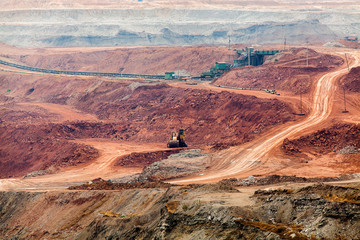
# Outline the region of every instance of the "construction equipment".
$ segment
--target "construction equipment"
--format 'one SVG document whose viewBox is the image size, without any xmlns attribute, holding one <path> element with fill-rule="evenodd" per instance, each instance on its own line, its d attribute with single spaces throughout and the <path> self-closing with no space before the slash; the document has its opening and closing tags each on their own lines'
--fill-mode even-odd
<svg viewBox="0 0 360 240">
<path fill-rule="evenodd" d="M 229 70 L 230 70 L 231 66 L 229 63 L 223 62 L 216 62 L 215 65 L 215 67 L 209 68 L 211 69 L 207 72 L 203 72 L 200 77 L 200 78 L 205 79 L 211 79 L 220 77 L 222 74 Z"/>
<path fill-rule="evenodd" d="M 252 65 L 253 66 L 258 66 L 263 64 L 266 56 L 274 55 L 280 52 L 279 50 L 256 50 L 255 51 L 253 47 L 247 47 L 247 48 L 240 50 L 235 50 L 237 54 L 237 59 L 233 59 L 233 67 L 240 67 Z"/>
<path fill-rule="evenodd" d="M 178 132 L 173 131 L 171 134 L 170 140 L 167 145 L 168 148 L 187 147 L 187 145 L 185 141 L 185 130 L 180 128 Z"/>
</svg>

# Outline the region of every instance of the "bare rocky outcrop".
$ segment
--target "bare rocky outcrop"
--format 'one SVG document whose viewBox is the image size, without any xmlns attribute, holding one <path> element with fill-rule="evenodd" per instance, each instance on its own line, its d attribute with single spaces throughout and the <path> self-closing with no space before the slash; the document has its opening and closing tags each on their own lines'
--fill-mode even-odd
<svg viewBox="0 0 360 240">
<path fill-rule="evenodd" d="M 360 190 L 356 188 L 325 185 L 317 185 L 296 189 L 283 189 L 267 191 L 262 190 L 256 191 L 252 198 L 254 202 L 248 206 L 234 204 L 234 200 L 243 194 L 229 186 L 214 184 L 216 185 L 193 185 L 178 187 L 140 189 L 136 188 L 118 191 L 82 191 L 33 193 L 27 192 L 0 192 L 0 234 L 5 239 L 42 239 L 46 238 L 85 239 L 173 239 L 177 238 L 202 239 L 318 239 L 357 239 L 360 220 Z M 219 200 L 222 195 L 226 197 Z"/>
<path fill-rule="evenodd" d="M 323 7 L 317 7 L 315 12 L 312 8 L 314 4 L 318 6 L 319 2 L 312 4 L 308 2 L 302 7 L 298 7 L 299 3 L 292 1 L 281 6 L 277 1 L 270 2 L 266 1 L 227 1 L 228 3 L 221 1 L 196 3 L 181 0 L 179 8 L 169 6 L 175 6 L 180 3 L 174 1 L 168 4 L 161 1 L 146 3 L 141 2 L 128 4 L 116 4 L 112 1 L 107 4 L 85 4 L 81 1 L 67 3 L 62 9 L 62 4 L 36 1 L 25 4 L 17 2 L 9 9 L 8 3 L 4 7 L 7 11 L 0 11 L 0 18 L 2 35 L 0 41 L 19 46 L 34 47 L 115 46 L 134 46 L 216 44 L 223 44 L 227 42 L 230 35 L 233 42 L 264 44 L 265 43 L 283 43 L 284 37 L 292 44 L 311 42 L 323 42 L 332 41 L 345 33 L 350 34 L 358 34 L 352 26 L 353 22 L 358 20 L 357 16 L 356 7 L 351 7 L 352 3 L 342 11 L 335 11 L 329 8 L 329 2 L 320 3 Z M 23 9 L 18 7 L 24 4 L 27 8 Z M 342 21 L 347 18 L 353 21 Z M 53 9 L 56 5 L 59 9 Z M 282 7 L 286 6 L 286 12 Z M 37 9 L 32 8 L 37 5 Z"/>
</svg>

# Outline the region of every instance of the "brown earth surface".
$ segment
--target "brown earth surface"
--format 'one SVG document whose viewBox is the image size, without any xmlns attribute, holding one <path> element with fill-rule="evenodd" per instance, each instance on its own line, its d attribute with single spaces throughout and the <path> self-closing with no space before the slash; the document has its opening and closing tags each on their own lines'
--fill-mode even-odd
<svg viewBox="0 0 360 240">
<path fill-rule="evenodd" d="M 128 155 L 119 157 L 116 161 L 114 165 L 114 166 L 135 167 L 143 167 L 151 164 L 158 161 L 165 159 L 172 154 L 178 153 L 181 149 L 174 149 L 176 150 L 159 151 L 153 152 L 137 153 L 135 152 Z"/>
<path fill-rule="evenodd" d="M 360 141 L 360 128 L 359 124 L 337 124 L 332 127 L 320 130 L 309 135 L 303 136 L 297 139 L 289 140 L 290 139 L 285 139 L 281 147 L 285 153 L 291 156 L 295 156 L 299 158 L 306 159 L 306 162 L 311 161 L 316 162 L 323 158 L 328 160 L 327 164 L 330 168 L 337 169 L 341 169 L 340 172 L 355 173 L 360 172 L 360 155 L 359 151 Z"/>
<path fill-rule="evenodd" d="M 345 87 L 345 91 L 355 92 L 359 93 L 360 91 L 360 67 L 355 67 L 357 68 L 352 68 L 349 73 L 340 79 L 340 85 L 343 87 Z"/>
<path fill-rule="evenodd" d="M 218 92 L 200 89 L 187 89 L 176 87 L 172 87 L 166 84 L 140 85 L 134 89 L 131 84 L 104 81 L 94 83 L 94 88 L 90 90 L 79 86 L 81 82 L 75 81 L 73 85 L 68 78 L 55 80 L 61 86 L 56 96 L 52 94 L 57 91 L 53 82 L 49 84 L 48 77 L 37 81 L 38 87 L 28 96 L 24 91 L 19 81 L 11 95 L 16 99 L 3 105 L 3 112 L 9 112 L 1 118 L 4 125 L 11 124 L 10 120 L 14 121 L 14 102 L 18 99 L 24 101 L 35 101 L 44 100 L 56 104 L 67 104 L 75 106 L 79 113 L 95 114 L 101 122 L 86 121 L 78 122 L 74 126 L 78 131 L 66 130 L 66 126 L 52 125 L 58 131 L 69 134 L 73 137 L 78 137 L 79 130 L 86 131 L 94 137 L 100 137 L 113 135 L 113 138 L 145 142 L 166 142 L 170 131 L 183 126 L 189 135 L 188 140 L 191 144 L 203 144 L 210 145 L 220 142 L 231 142 L 240 143 L 249 139 L 253 133 L 257 134 L 262 131 L 268 126 L 283 123 L 287 121 L 295 120 L 292 109 L 282 102 L 275 99 L 260 99 L 255 97 L 226 92 Z M 63 105 L 59 105 L 59 110 L 56 114 L 63 114 L 72 113 L 69 108 L 62 112 Z M 92 85 L 91 79 L 83 82 L 85 86 Z M 22 105 L 25 109 L 29 104 L 15 104 L 19 109 Z M 216 131 L 219 127 L 227 131 Z M 74 118 L 62 118 L 68 120 L 73 120 Z M 44 104 L 46 109 L 49 105 Z M 105 129 L 96 130 L 101 127 Z M 114 131 L 110 135 L 109 131 Z M 147 134 L 143 134 L 145 130 Z"/>
<path fill-rule="evenodd" d="M 310 151 L 321 154 L 324 154 L 341 150 L 342 149 L 347 146 L 360 146 L 360 124 L 337 124 L 329 128 L 323 129 L 315 132 L 310 135 L 299 137 L 301 138 L 291 140 L 285 139 L 282 145 L 282 149 L 288 154 L 295 154 L 300 153 L 304 151 Z"/>
<path fill-rule="evenodd" d="M 96 159 L 99 155 L 98 151 L 94 148 L 87 145 L 69 142 L 63 138 L 51 134 L 49 130 L 40 125 L 27 125 L 18 127 L 6 126 L 0 126 L 0 167 L 0 178 L 15 177 L 19 177 L 31 172 L 41 170 L 62 168 L 88 162 Z"/>
<path fill-rule="evenodd" d="M 77 157 L 79 151 L 72 148 L 67 151 L 60 150 L 66 145 L 72 146 L 76 143 L 67 143 L 73 139 L 102 138 L 120 141 L 153 142 L 163 142 L 165 147 L 169 136 L 169 132 L 180 127 L 185 128 L 188 137 L 187 141 L 191 146 L 198 145 L 202 146 L 216 144 L 235 145 L 248 141 L 269 127 L 295 120 L 292 109 L 284 103 L 274 99 L 261 99 L 254 97 L 225 92 L 220 92 L 202 89 L 187 89 L 156 83 L 107 81 L 97 78 L 88 78 L 49 76 L 39 76 L 4 73 L 0 78 L 4 90 L 2 95 L 4 96 L 0 110 L 2 114 L 0 118 L 3 135 L 1 148 L 6 158 L 2 177 L 19 176 L 27 173 L 23 168 L 20 173 L 16 173 L 14 166 L 25 161 L 31 162 L 26 169 L 30 171 L 43 170 L 50 167 L 66 167 L 71 166 L 76 162 L 81 163 L 95 158 L 91 155 L 86 161 L 81 157 Z M 142 166 L 159 159 L 150 160 L 149 156 L 145 156 L 138 162 Z M 42 149 L 49 149 L 49 155 L 43 154 Z M 12 166 L 10 171 L 6 166 Z M 5 89 L 12 89 L 8 93 Z M 56 144 L 60 142 L 64 145 Z M 18 138 L 17 142 L 13 141 Z"/>
<path fill-rule="evenodd" d="M 311 93 L 306 96 L 309 101 L 309 112 L 305 114 L 305 117 L 296 123 L 290 125 L 286 124 L 280 127 L 276 127 L 268 131 L 251 142 L 238 147 L 235 147 L 221 151 L 217 156 L 215 163 L 200 176 L 188 177 L 171 181 L 172 183 L 185 184 L 190 182 L 205 183 L 221 180 L 225 172 L 230 177 L 246 177 L 250 175 L 263 175 L 265 176 L 274 174 L 287 175 L 291 174 L 303 177 L 336 177 L 342 174 L 355 172 L 350 167 L 337 164 L 338 160 L 337 158 L 328 159 L 326 155 L 319 155 L 311 161 L 304 161 L 302 158 L 286 156 L 278 150 L 285 138 L 294 138 L 311 133 L 322 128 L 330 126 L 338 121 L 342 122 L 346 121 L 358 124 L 359 120 L 357 116 L 359 109 L 358 101 L 355 95 L 351 97 L 350 111 L 347 115 L 341 113 L 342 108 L 338 88 L 336 84 L 339 78 L 347 73 L 347 67 L 345 63 L 342 66 L 323 75 L 318 78 L 314 88 Z M 345 50 L 348 54 L 350 68 L 358 66 L 359 62 L 358 53 L 350 50 Z M 332 53 L 341 56 L 345 56 L 338 49 L 318 48 L 319 51 L 328 54 Z"/>
<path fill-rule="evenodd" d="M 83 138 L 107 138 L 117 140 L 127 140 L 141 142 L 163 142 L 165 147 L 170 130 L 184 127 L 188 136 L 187 142 L 191 145 L 238 144 L 248 141 L 256 135 L 272 125 L 295 119 L 291 109 L 284 104 L 276 100 L 263 100 L 252 97 L 227 93 L 214 93 L 203 90 L 190 90 L 170 87 L 166 85 L 157 85 L 149 87 L 140 87 L 134 91 L 131 97 L 116 104 L 112 102 L 101 102 L 91 105 L 96 97 L 81 98 L 90 101 L 81 103 L 84 111 L 96 113 L 100 119 L 111 120 L 107 123 L 85 121 L 27 125 L 17 126 L 16 116 L 20 122 L 24 121 L 23 115 L 15 114 L 12 105 L 2 110 L 6 113 L 2 117 L 2 150 L 7 157 L 3 162 L 13 161 L 22 163 L 24 157 L 33 165 L 38 165 L 39 155 L 43 155 L 44 159 L 48 159 L 48 164 L 42 165 L 39 169 L 31 168 L 33 170 L 42 170 L 46 167 L 63 165 L 59 164 L 67 161 L 69 153 L 61 150 L 67 140 Z M 59 160 L 58 164 L 48 156 L 44 156 L 43 148 L 51 149 L 54 153 L 64 154 L 64 160 Z M 11 174 L 4 177 L 22 174 L 14 173 L 12 168 Z M 30 150 L 35 152 L 29 156 Z M 6 172 L 6 164 L 2 169 Z M 218 131 L 219 127 L 226 130 Z M 100 99 L 101 93 L 96 96 Z M 104 96 L 103 101 L 108 100 Z M 60 141 L 63 145 L 57 145 Z M 16 107 L 24 106 L 20 104 Z M 215 123 L 212 119 L 217 119 Z"/>
<path fill-rule="evenodd" d="M 206 179 L 212 174 L 212 181 L 220 180 L 222 176 L 231 176 L 249 167 L 257 165 L 260 158 L 270 159 L 273 153 L 268 151 L 277 147 L 284 136 L 291 136 L 297 133 L 314 131 L 316 124 L 323 124 L 332 114 L 331 109 L 338 106 L 337 102 L 328 102 L 327 94 L 318 94 L 329 91 L 331 97 L 337 94 L 333 85 L 339 75 L 345 73 L 344 65 L 320 78 L 320 72 L 316 77 L 320 79 L 316 86 L 316 90 L 309 92 L 304 98 L 305 111 L 310 117 L 293 115 L 298 107 L 298 99 L 285 91 L 279 96 L 258 92 L 223 89 L 204 83 L 194 85 L 172 82 L 168 84 L 154 82 L 150 83 L 142 80 L 118 80 L 89 77 L 77 77 L 44 75 L 40 76 L 2 72 L 0 80 L 2 86 L 1 103 L 1 126 L 8 131 L 26 136 L 30 135 L 45 134 L 54 141 L 64 141 L 80 144 L 88 144 L 97 149 L 112 145 L 111 149 L 119 149 L 125 140 L 139 145 L 131 151 L 127 146 L 125 151 L 110 153 L 110 148 L 96 160 L 77 167 L 69 166 L 73 170 L 63 172 L 64 178 L 58 174 L 33 178 L 22 186 L 31 186 L 38 181 L 61 181 L 66 179 L 87 180 L 95 178 L 97 165 L 103 166 L 102 176 L 106 176 L 106 171 L 111 171 L 111 178 L 118 177 L 141 172 L 141 168 L 137 167 L 125 170 L 120 166 L 113 168 L 118 157 L 138 152 L 144 153 L 158 150 L 149 146 L 141 149 L 144 143 L 162 143 L 165 148 L 170 130 L 185 127 L 188 142 L 192 147 L 196 146 L 217 145 L 219 149 L 238 144 L 248 143 L 239 147 L 234 147 L 218 152 L 214 148 L 207 161 L 212 166 L 200 175 L 199 179 Z M 288 163 L 275 157 L 272 161 L 277 161 L 275 165 L 265 161 L 257 171 L 261 174 L 272 174 L 276 171 L 283 172 Z M 292 65 L 304 68 L 302 59 L 305 49 L 300 49 L 282 63 L 284 65 Z M 354 96 L 350 105 L 352 121 L 357 121 L 352 112 L 357 109 Z M 357 64 L 356 57 L 351 55 L 350 62 L 352 66 Z M 16 180 L 5 182 L 11 186 L 18 184 Z M 320 100 L 326 103 L 322 108 L 317 104 Z M 148 161 L 147 156 L 141 159 L 142 164 Z M 334 51 L 321 49 L 322 53 L 329 53 Z M 255 173 L 244 171 L 243 175 L 250 175 Z M 85 171 L 80 171 L 81 166 L 85 166 Z M 325 71 L 320 64 L 319 71 Z M 245 162 L 238 160 L 247 157 Z M 295 167 L 302 163 L 298 161 Z M 194 178 L 190 181 L 200 181 Z M 299 121 L 294 125 L 293 120 Z M 310 51 L 310 55 L 316 53 Z M 29 118 L 25 117 L 29 112 Z M 104 140 L 106 145 L 102 146 Z"/>
<path fill-rule="evenodd" d="M 197 47 L 144 47 L 122 48 L 102 50 L 86 51 L 78 51 L 75 49 L 67 49 L 60 51 L 53 49 L 47 50 L 29 55 L 6 55 L 6 56 L 19 62 L 29 66 L 49 69 L 83 71 L 93 71 L 123 73 L 148 74 L 159 74 L 167 72 L 174 72 L 177 74 L 179 70 L 181 75 L 198 75 L 202 72 L 206 71 L 217 62 L 228 61 L 229 55 L 233 55 L 233 51 L 225 47 L 205 47 L 199 46 Z"/>
<path fill-rule="evenodd" d="M 303 48 L 293 48 L 285 52 L 281 52 L 268 58 L 264 65 L 255 67 L 254 66 L 235 68 L 225 74 L 215 81 L 214 83 L 218 85 L 242 88 L 249 88 L 272 89 L 290 91 L 295 94 L 304 93 L 308 93 L 314 86 L 315 80 L 322 74 L 338 67 L 345 62 L 342 58 L 335 56 L 316 52 L 315 50 Z M 307 52 L 308 50 L 309 66 L 306 62 Z"/>
</svg>

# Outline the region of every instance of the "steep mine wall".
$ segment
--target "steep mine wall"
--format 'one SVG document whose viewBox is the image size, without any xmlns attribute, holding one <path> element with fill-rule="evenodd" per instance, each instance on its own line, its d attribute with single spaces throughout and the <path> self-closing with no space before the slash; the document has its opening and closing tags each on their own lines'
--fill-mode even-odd
<svg viewBox="0 0 360 240">
<path fill-rule="evenodd" d="M 358 239 L 360 220 L 359 189 L 318 185 L 295 190 L 258 191 L 253 195 L 254 202 L 247 206 L 239 201 L 239 196 L 247 203 L 249 198 L 231 187 L 222 185 L 203 186 L 199 185 L 194 185 L 183 187 L 172 187 L 168 189 L 133 189 L 121 191 L 79 191 L 30 193 L 32 192 L 0 192 L 0 236 L 4 239 L 121 239 L 273 239 L 308 239 L 313 238 L 340 239 Z M 220 200 L 218 196 L 228 196 Z M 238 199 L 235 205 L 233 199 Z"/>
<path fill-rule="evenodd" d="M 357 34 L 356 29 L 360 21 L 359 16 L 353 8 L 345 11 L 336 11 L 320 8 L 315 11 L 303 9 L 284 11 L 284 9 L 264 9 L 254 8 L 250 9 L 240 8 L 227 9 L 217 8 L 205 9 L 201 7 L 193 9 L 179 8 L 172 9 L 167 6 L 150 8 L 114 9 L 27 9 L 0 11 L 0 41 L 13 45 L 29 47 L 101 46 L 191 45 L 198 44 L 226 44 L 230 34 L 233 43 L 282 43 L 285 36 L 288 43 L 322 42 L 333 41 L 346 35 Z"/>
</svg>

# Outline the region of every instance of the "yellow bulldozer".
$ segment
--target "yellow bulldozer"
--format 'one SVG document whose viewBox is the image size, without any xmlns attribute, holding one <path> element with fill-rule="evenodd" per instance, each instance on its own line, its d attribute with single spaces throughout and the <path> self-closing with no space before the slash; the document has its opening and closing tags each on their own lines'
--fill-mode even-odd
<svg viewBox="0 0 360 240">
<path fill-rule="evenodd" d="M 168 148 L 187 147 L 187 145 L 185 141 L 185 130 L 180 128 L 178 132 L 173 131 L 171 134 L 170 140 L 167 145 Z"/>
</svg>

